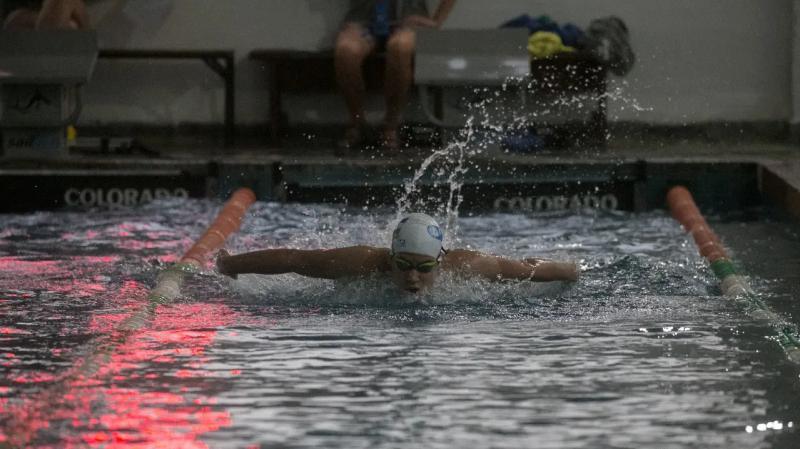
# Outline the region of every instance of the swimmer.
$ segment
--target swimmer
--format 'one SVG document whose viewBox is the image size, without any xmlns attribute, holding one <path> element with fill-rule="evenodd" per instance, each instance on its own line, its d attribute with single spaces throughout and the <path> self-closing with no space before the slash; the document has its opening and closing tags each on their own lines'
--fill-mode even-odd
<svg viewBox="0 0 800 449">
<path fill-rule="evenodd" d="M 420 213 L 413 213 L 404 217 L 393 231 L 391 248 L 381 248 L 366 246 L 356 246 L 332 249 L 307 250 L 289 249 L 270 249 L 234 255 L 221 250 L 217 259 L 217 269 L 222 274 L 234 278 L 241 274 L 272 274 L 295 273 L 313 278 L 333 279 L 361 277 L 379 273 L 387 274 L 401 290 L 414 294 L 427 290 L 434 284 L 440 271 L 452 272 L 465 277 L 478 277 L 492 281 L 517 280 L 542 281 L 577 281 L 579 268 L 573 263 L 535 259 L 513 260 L 464 249 L 444 250 L 443 245 L 443 233 L 433 217 Z"/>
</svg>

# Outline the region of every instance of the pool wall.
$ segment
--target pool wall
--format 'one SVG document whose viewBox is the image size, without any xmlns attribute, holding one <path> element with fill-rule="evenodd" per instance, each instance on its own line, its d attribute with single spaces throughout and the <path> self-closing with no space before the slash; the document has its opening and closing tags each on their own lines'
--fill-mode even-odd
<svg viewBox="0 0 800 449">
<path fill-rule="evenodd" d="M 251 187 L 261 201 L 296 202 L 337 202 L 354 206 L 393 205 L 405 182 L 413 177 L 420 160 L 348 160 L 333 158 L 292 159 L 276 157 L 254 159 L 212 160 L 88 159 L 9 164 L 0 165 L 0 181 L 4 187 L 0 203 L 0 212 L 27 212 L 68 207 L 82 209 L 131 207 L 157 199 L 175 197 L 198 198 L 226 198 L 238 187 Z M 694 194 L 698 205 L 705 211 L 740 210 L 769 202 L 800 218 L 800 170 L 785 162 L 745 160 L 740 161 L 644 159 L 618 161 L 578 158 L 520 158 L 471 159 L 467 170 L 461 176 L 462 211 L 543 211 L 587 207 L 639 211 L 665 208 L 664 198 L 669 187 L 678 184 L 687 186 Z M 451 173 L 452 162 L 433 163 L 416 184 L 422 194 L 446 194 L 450 185 L 430 173 Z"/>
</svg>

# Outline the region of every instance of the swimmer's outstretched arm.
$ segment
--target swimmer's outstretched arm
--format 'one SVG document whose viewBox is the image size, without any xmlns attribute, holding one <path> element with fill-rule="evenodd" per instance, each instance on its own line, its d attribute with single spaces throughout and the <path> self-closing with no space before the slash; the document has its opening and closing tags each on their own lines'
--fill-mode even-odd
<svg viewBox="0 0 800 449">
<path fill-rule="evenodd" d="M 451 250 L 445 255 L 446 267 L 455 271 L 461 271 L 481 276 L 488 280 L 526 280 L 546 282 L 551 281 L 577 281 L 579 272 L 577 265 L 571 262 L 561 262 L 530 258 L 521 261 L 483 254 L 478 252 L 466 250 Z"/>
<path fill-rule="evenodd" d="M 364 246 L 349 247 L 323 250 L 269 249 L 235 255 L 231 255 L 222 250 L 217 257 L 217 268 L 220 273 L 235 278 L 240 274 L 252 273 L 257 274 L 274 274 L 293 273 L 316 278 L 332 279 L 363 276 L 390 269 L 387 249 Z"/>
</svg>

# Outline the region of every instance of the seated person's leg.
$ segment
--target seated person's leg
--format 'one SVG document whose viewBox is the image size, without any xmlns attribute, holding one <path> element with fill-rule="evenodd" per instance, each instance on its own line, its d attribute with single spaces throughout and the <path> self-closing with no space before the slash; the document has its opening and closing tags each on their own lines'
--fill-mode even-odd
<svg viewBox="0 0 800 449">
<path fill-rule="evenodd" d="M 364 110 L 365 84 L 362 69 L 363 60 L 375 49 L 375 41 L 369 34 L 364 26 L 355 22 L 346 23 L 336 40 L 335 49 L 335 67 L 337 82 L 344 96 L 348 108 L 350 123 L 341 146 L 352 147 L 360 145 L 362 140 L 362 129 L 365 124 Z"/>
<path fill-rule="evenodd" d="M 85 4 L 82 0 L 45 0 L 39 15 L 36 26 L 37 29 L 88 29 L 90 26 Z"/>
<path fill-rule="evenodd" d="M 388 149 L 393 149 L 399 147 L 399 138 L 398 131 L 404 109 L 408 99 L 408 93 L 413 81 L 413 71 L 412 67 L 415 47 L 415 33 L 411 28 L 403 27 L 396 30 L 389 38 L 387 42 L 387 55 L 385 85 L 385 94 L 387 107 L 384 125 L 383 135 L 384 143 Z"/>
<path fill-rule="evenodd" d="M 26 8 L 20 8 L 11 12 L 6 18 L 3 24 L 3 29 L 8 30 L 35 29 L 38 16 L 38 11 Z"/>
</svg>

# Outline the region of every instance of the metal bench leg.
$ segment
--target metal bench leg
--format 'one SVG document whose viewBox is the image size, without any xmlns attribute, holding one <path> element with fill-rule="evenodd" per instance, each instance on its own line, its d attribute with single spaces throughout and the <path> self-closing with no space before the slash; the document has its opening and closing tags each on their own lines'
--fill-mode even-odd
<svg viewBox="0 0 800 449">
<path fill-rule="evenodd" d="M 280 81 L 281 68 L 279 61 L 273 61 L 269 63 L 269 77 L 268 86 L 269 98 L 270 137 L 272 144 L 276 146 L 280 145 L 283 118 L 282 107 L 282 89 Z"/>
<path fill-rule="evenodd" d="M 606 145 L 606 137 L 608 133 L 607 110 L 606 82 L 604 77 L 601 83 L 601 88 L 598 94 L 598 108 L 596 112 L 595 131 L 597 138 L 597 144 L 599 149 L 605 149 Z"/>
<path fill-rule="evenodd" d="M 235 75 L 235 64 L 233 56 L 226 56 L 220 59 L 210 57 L 202 58 L 207 66 L 221 77 L 225 83 L 224 118 L 224 145 L 228 148 L 234 145 L 235 139 L 235 93 L 234 89 Z"/>
</svg>

